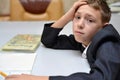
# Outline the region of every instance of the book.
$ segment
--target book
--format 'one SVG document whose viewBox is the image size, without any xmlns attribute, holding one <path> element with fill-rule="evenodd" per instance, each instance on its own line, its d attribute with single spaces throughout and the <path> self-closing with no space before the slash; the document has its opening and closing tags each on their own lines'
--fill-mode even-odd
<svg viewBox="0 0 120 80">
<path fill-rule="evenodd" d="M 3 46 L 2 49 L 4 51 L 17 51 L 28 52 L 32 52 L 32 53 L 36 51 L 37 48 L 40 44 L 41 40 L 41 36 L 37 34 L 19 34 L 14 37 Z"/>
</svg>

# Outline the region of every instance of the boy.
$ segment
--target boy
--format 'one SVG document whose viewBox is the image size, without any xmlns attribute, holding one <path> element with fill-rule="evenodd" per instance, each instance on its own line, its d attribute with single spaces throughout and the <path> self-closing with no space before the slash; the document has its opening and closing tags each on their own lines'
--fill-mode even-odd
<svg viewBox="0 0 120 80">
<path fill-rule="evenodd" d="M 79 50 L 82 52 L 83 58 L 85 58 L 87 59 L 91 69 L 89 73 L 76 73 L 72 74 L 69 76 L 51 76 L 47 77 L 27 75 L 23 74 L 24 75 L 14 75 L 6 77 L 6 80 L 120 80 L 120 76 L 119 78 L 120 72 L 120 37 L 118 33 L 112 25 L 110 24 L 109 23 L 111 15 L 111 12 L 107 4 L 104 0 L 78 0 L 73 6 L 64 16 L 60 18 L 57 22 L 49 24 L 45 24 L 45 25 L 42 37 L 42 43 L 47 47 L 57 49 L 68 49 Z M 59 33 L 68 22 L 71 22 L 69 21 L 73 21 L 73 35 L 68 36 L 64 35 L 59 35 Z"/>
</svg>

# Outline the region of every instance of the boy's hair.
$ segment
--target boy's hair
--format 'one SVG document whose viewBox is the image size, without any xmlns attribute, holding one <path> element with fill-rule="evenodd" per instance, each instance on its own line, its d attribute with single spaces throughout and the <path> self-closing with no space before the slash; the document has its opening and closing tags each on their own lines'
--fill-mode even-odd
<svg viewBox="0 0 120 80">
<path fill-rule="evenodd" d="M 102 20 L 103 23 L 108 22 L 110 21 L 111 17 L 111 11 L 106 1 L 107 0 L 87 0 L 88 5 L 94 8 L 95 9 L 100 11 L 101 12 Z"/>
</svg>

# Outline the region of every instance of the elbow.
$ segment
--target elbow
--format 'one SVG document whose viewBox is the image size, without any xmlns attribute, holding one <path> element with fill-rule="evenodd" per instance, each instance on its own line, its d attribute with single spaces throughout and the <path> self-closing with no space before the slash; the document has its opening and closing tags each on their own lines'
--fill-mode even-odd
<svg viewBox="0 0 120 80">
<path fill-rule="evenodd" d="M 44 46 L 48 48 L 52 48 L 53 44 L 50 42 L 48 41 L 50 40 L 47 40 L 43 38 L 42 37 L 41 41 Z"/>
</svg>

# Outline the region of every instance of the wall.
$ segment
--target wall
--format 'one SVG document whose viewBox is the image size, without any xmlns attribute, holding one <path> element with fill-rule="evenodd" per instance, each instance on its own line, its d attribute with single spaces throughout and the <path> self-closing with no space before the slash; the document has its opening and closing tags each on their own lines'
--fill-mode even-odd
<svg viewBox="0 0 120 80">
<path fill-rule="evenodd" d="M 107 1 L 109 4 L 112 3 L 119 1 L 120 1 L 120 0 L 107 0 Z"/>
<path fill-rule="evenodd" d="M 0 0 L 0 15 L 8 15 L 10 12 L 10 3 L 9 5 L 10 1 L 11 0 Z M 63 0 L 64 6 L 64 11 L 67 12 L 71 6 L 72 6 L 75 1 L 78 1 L 76 0 Z M 107 0 L 109 3 L 116 2 L 116 1 L 120 1 L 120 0 Z"/>
<path fill-rule="evenodd" d="M 0 0 L 0 15 L 6 14 L 5 15 L 7 14 L 7 16 L 10 12 L 10 3 L 9 5 L 10 1 L 11 0 Z M 76 1 L 78 0 L 73 0 L 67 1 L 69 0 L 63 0 L 64 6 L 65 7 L 64 10 L 65 12 L 68 11 L 68 10 L 75 1 Z"/>
<path fill-rule="evenodd" d="M 67 12 L 71 7 L 75 1 L 76 1 L 78 0 L 73 0 L 67 1 L 69 0 L 63 0 L 64 6 L 64 11 Z"/>
<path fill-rule="evenodd" d="M 0 0 L 0 15 L 9 15 L 10 10 L 10 6 L 9 1 L 11 0 Z"/>
</svg>

